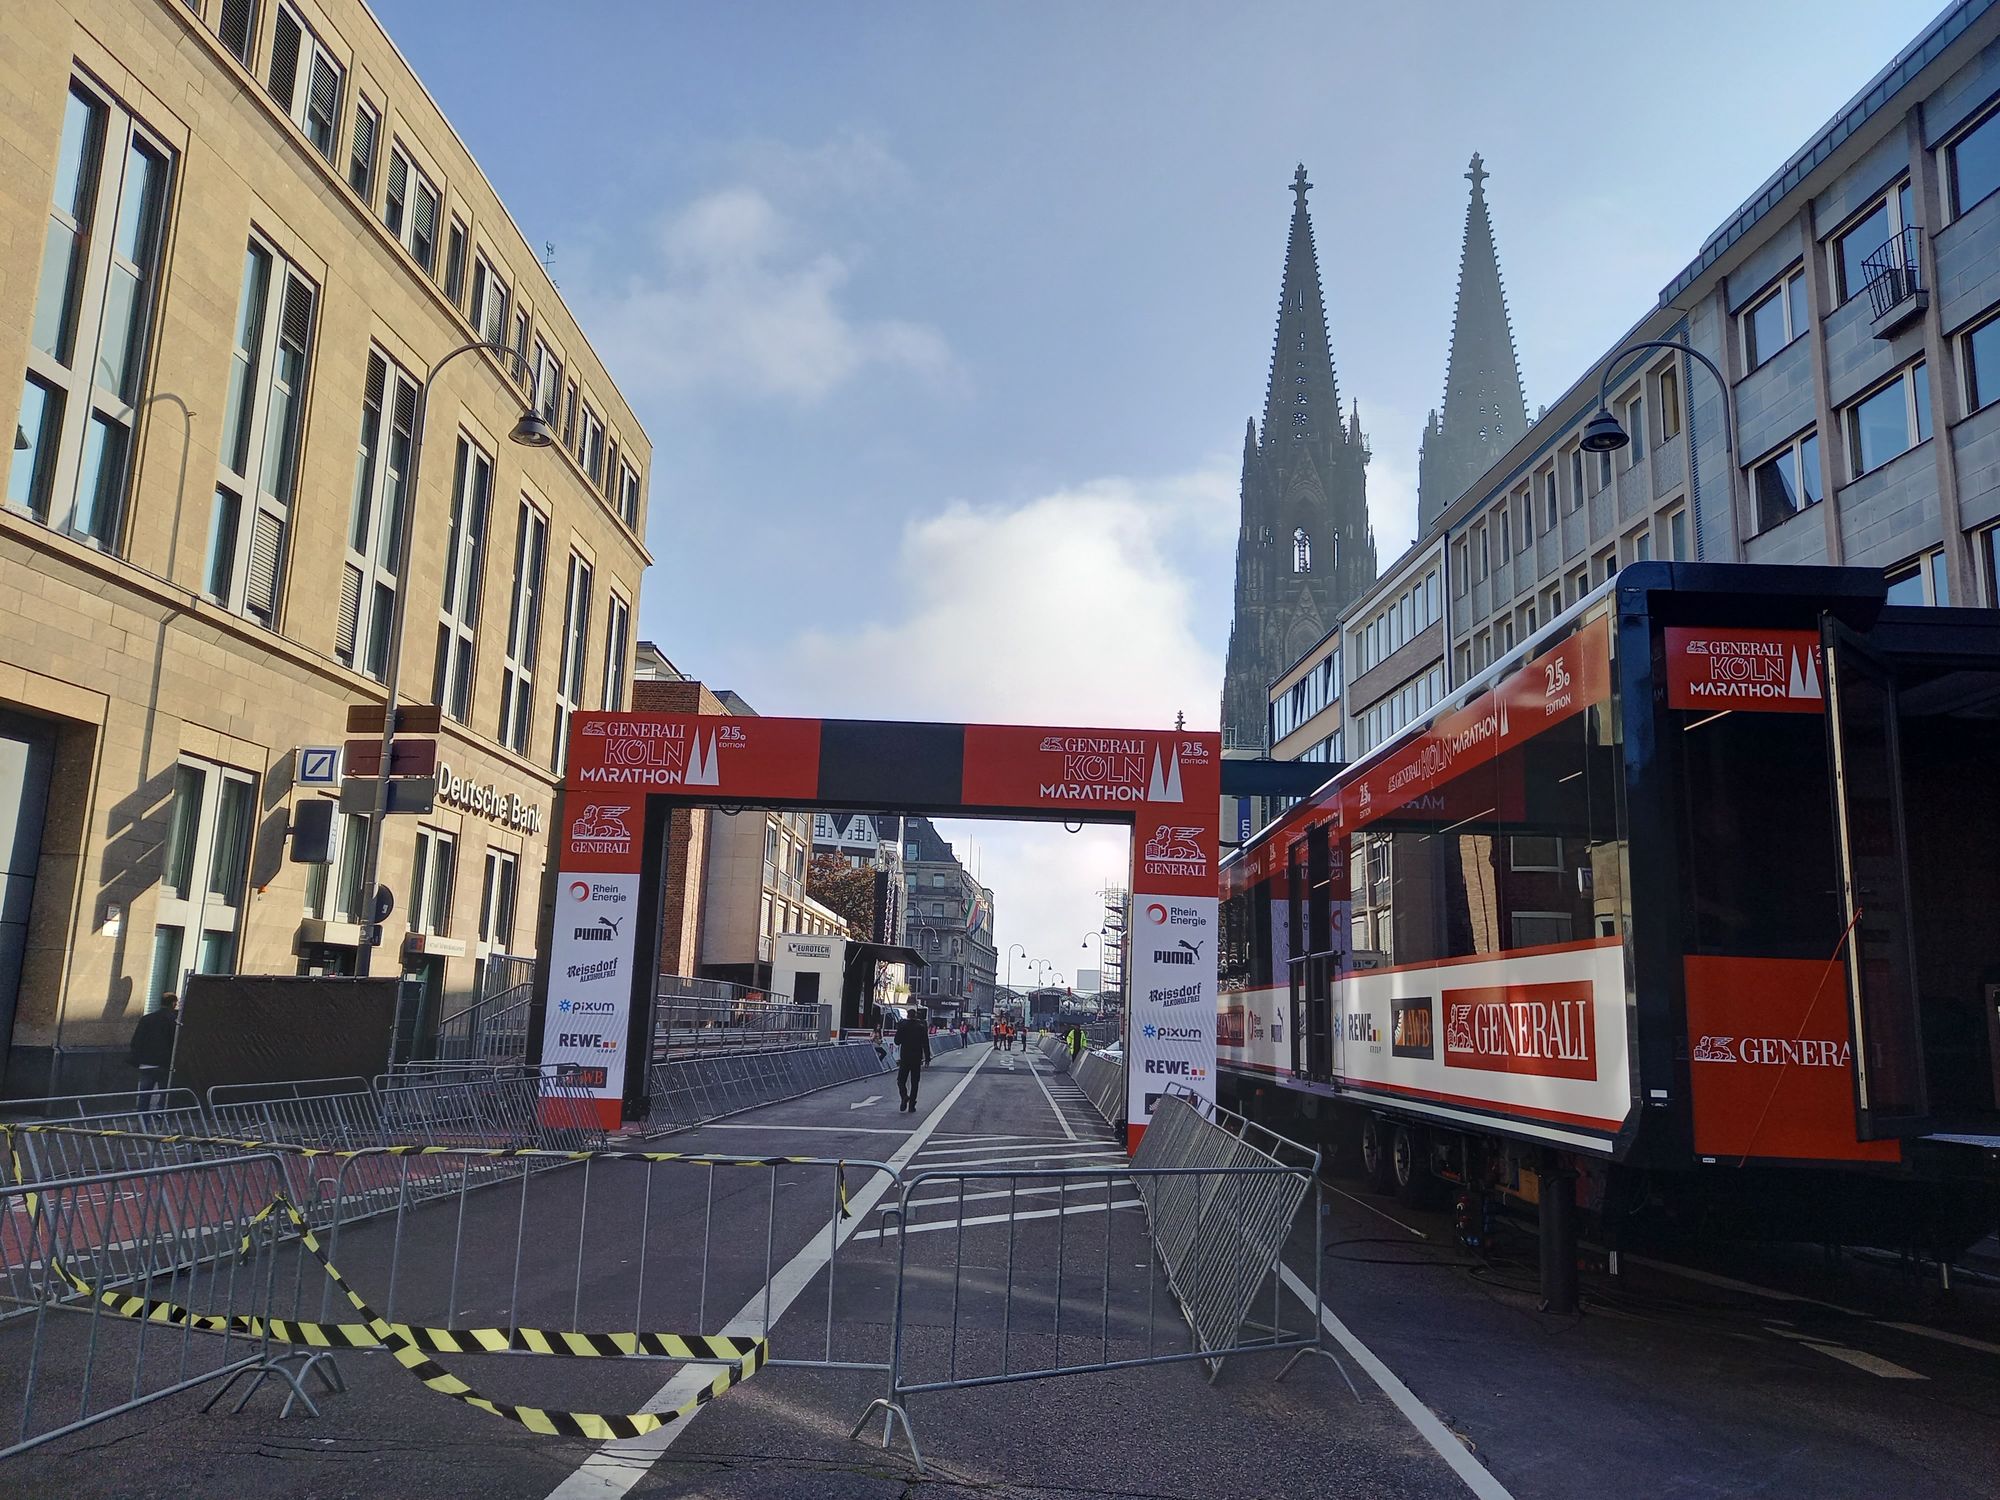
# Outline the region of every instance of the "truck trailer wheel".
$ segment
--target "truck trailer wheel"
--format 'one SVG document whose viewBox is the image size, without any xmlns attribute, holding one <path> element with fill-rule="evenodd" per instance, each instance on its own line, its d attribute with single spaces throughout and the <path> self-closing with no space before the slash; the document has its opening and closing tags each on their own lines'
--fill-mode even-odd
<svg viewBox="0 0 2000 1500">
<path fill-rule="evenodd" d="M 1392 1127 L 1379 1116 L 1371 1113 L 1364 1116 L 1360 1131 L 1360 1156 L 1363 1173 L 1370 1186 L 1381 1193 L 1394 1193 L 1398 1188 L 1392 1150 Z"/>
<path fill-rule="evenodd" d="M 1401 1202 L 1413 1207 L 1425 1206 L 1434 1200 L 1437 1181 L 1431 1171 L 1427 1156 L 1428 1144 L 1419 1130 L 1406 1124 L 1397 1124 L 1389 1143 L 1391 1187 Z"/>
</svg>

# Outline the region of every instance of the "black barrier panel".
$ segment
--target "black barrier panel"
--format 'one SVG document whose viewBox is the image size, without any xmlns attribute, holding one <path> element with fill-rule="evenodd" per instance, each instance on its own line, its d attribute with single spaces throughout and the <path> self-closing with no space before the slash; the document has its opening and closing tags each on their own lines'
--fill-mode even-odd
<svg viewBox="0 0 2000 1500">
<path fill-rule="evenodd" d="M 396 1014 L 398 980 L 394 976 L 366 978 L 199 974 L 190 976 L 183 999 L 174 1059 L 173 1083 L 202 1092 L 214 1085 L 373 1076 L 385 1067 Z"/>
<path fill-rule="evenodd" d="M 819 789 L 826 806 L 846 806 L 849 798 L 856 806 L 879 804 L 901 808 L 958 807 L 963 801 L 962 780 L 964 725 L 923 723 L 886 724 L 875 721 L 824 720 L 820 729 Z"/>
</svg>

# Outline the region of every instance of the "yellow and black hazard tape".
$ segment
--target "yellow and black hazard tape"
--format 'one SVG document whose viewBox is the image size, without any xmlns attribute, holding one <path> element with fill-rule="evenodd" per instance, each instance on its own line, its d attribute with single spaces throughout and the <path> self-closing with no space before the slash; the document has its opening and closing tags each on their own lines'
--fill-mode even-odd
<svg viewBox="0 0 2000 1500">
<path fill-rule="evenodd" d="M 789 1156 L 752 1157 L 691 1153 L 656 1153 L 611 1148 L 572 1150 L 532 1147 L 484 1147 L 409 1143 L 384 1146 L 331 1148 L 233 1137 L 154 1133 L 53 1123 L 0 1123 L 0 1135 L 6 1136 L 12 1153 L 14 1132 L 59 1134 L 140 1141 L 157 1144 L 218 1147 L 283 1154 L 307 1158 L 408 1157 L 448 1156 L 461 1158 L 562 1161 L 619 1160 L 717 1167 L 761 1167 L 834 1165 L 840 1217 L 850 1218 L 844 1159 L 830 1163 L 824 1158 Z M 17 1182 L 22 1179 L 17 1152 L 14 1157 Z"/>
</svg>

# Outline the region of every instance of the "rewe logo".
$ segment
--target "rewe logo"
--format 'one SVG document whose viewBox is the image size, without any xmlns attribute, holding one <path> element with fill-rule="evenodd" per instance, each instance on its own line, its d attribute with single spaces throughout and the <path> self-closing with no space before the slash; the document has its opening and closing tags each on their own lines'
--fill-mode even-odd
<svg viewBox="0 0 2000 1500">
<path fill-rule="evenodd" d="M 592 804 L 585 807 L 571 825 L 570 840 L 572 849 L 578 852 L 602 854 L 628 854 L 631 848 L 631 836 L 623 816 L 630 811 L 630 804 L 609 806 Z"/>
<path fill-rule="evenodd" d="M 1180 760 L 1178 748 L 1172 750 L 1164 774 L 1160 749 L 1156 746 L 1153 753 L 1151 773 L 1146 800 L 1153 802 L 1181 802 L 1183 798 L 1180 770 Z"/>
</svg>

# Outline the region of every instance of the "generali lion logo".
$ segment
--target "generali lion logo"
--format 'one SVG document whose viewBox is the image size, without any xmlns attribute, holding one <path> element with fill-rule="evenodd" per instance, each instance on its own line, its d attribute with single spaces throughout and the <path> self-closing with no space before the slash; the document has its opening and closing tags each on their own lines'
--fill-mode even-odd
<svg viewBox="0 0 2000 1500">
<path fill-rule="evenodd" d="M 1468 1004 L 1454 1004 L 1450 1008 L 1446 1034 L 1447 1046 L 1450 1050 L 1470 1051 L 1474 1049 L 1474 1041 L 1471 1024 L 1472 1005 Z"/>
<path fill-rule="evenodd" d="M 1704 1035 L 1699 1038 L 1692 1055 L 1694 1061 L 1735 1063 L 1739 1060 L 1735 1048 L 1735 1038 Z"/>
<path fill-rule="evenodd" d="M 1143 848 L 1141 857 L 1144 874 L 1206 876 L 1208 866 L 1199 841 L 1203 830 L 1198 826 L 1161 825 L 1155 829 Z"/>
<path fill-rule="evenodd" d="M 572 824 L 570 835 L 571 849 L 577 852 L 612 855 L 627 854 L 631 848 L 631 837 L 624 815 L 630 811 L 630 804 L 610 806 L 592 804 L 585 807 Z"/>
</svg>

